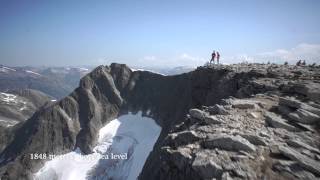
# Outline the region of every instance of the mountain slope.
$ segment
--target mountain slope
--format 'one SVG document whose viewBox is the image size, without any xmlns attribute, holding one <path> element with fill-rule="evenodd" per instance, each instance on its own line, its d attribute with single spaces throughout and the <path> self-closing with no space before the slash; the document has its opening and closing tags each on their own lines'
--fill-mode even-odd
<svg viewBox="0 0 320 180">
<path fill-rule="evenodd" d="M 6 148 L 1 154 L 1 166 L 0 173 L 3 179 L 16 179 L 22 176 L 32 178 L 32 173 L 36 172 L 43 164 L 44 160 L 30 160 L 29 153 L 61 154 L 69 152 L 79 147 L 83 153 L 91 153 L 97 142 L 97 132 L 104 125 L 120 115 L 140 111 L 154 119 L 162 128 L 160 136 L 146 162 L 140 175 L 140 179 L 191 179 L 195 177 L 202 179 L 208 178 L 197 174 L 203 169 L 190 170 L 190 168 L 183 168 L 190 171 L 188 178 L 184 174 L 188 174 L 184 170 L 166 171 L 168 167 L 165 162 L 171 164 L 182 160 L 180 151 L 169 156 L 163 151 L 165 147 L 176 148 L 167 139 L 172 132 L 179 132 L 179 125 L 187 129 L 191 128 L 194 123 L 186 118 L 190 108 L 200 108 L 204 106 L 212 106 L 231 96 L 235 96 L 239 98 L 250 97 L 255 94 L 273 92 L 277 95 L 286 94 L 291 96 L 296 94 L 307 97 L 319 97 L 318 92 L 312 91 L 314 88 L 300 81 L 311 82 L 310 78 L 319 76 L 319 69 L 312 69 L 304 68 L 296 69 L 285 66 L 261 65 L 243 65 L 200 67 L 192 72 L 174 76 L 165 76 L 145 71 L 133 71 L 125 65 L 117 64 L 111 64 L 111 66 L 100 66 L 81 79 L 79 87 L 67 97 L 50 106 L 44 107 L 34 114 L 15 134 L 16 138 Z M 182 135 L 182 141 L 189 141 L 193 137 L 192 133 L 185 140 Z M 167 160 L 160 157 L 173 157 Z M 317 79 L 314 86 L 319 86 Z M 315 98 L 315 104 L 320 102 Z M 193 163 L 194 158 L 189 154 Z M 196 135 L 196 142 L 200 138 Z M 184 163 L 187 167 L 191 164 Z M 290 84 L 294 88 L 288 88 Z M 201 136 L 200 140 L 206 140 Z M 297 84 L 303 87 L 298 88 Z M 295 91 L 295 86 L 299 91 Z"/>
</svg>

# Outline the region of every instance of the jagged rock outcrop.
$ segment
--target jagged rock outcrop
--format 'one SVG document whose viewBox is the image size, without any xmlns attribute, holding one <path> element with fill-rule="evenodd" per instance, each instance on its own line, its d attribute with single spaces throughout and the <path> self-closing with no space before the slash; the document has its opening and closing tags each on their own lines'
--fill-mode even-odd
<svg viewBox="0 0 320 180">
<path fill-rule="evenodd" d="M 316 150 L 319 146 L 318 120 L 316 116 L 320 105 L 316 98 L 317 92 L 312 89 L 319 84 L 319 68 L 255 64 L 205 67 L 199 67 L 193 72 L 172 76 L 165 76 L 145 71 L 133 71 L 125 65 L 113 64 L 109 66 L 100 66 L 81 79 L 79 87 L 68 96 L 52 105 L 46 106 L 39 110 L 16 131 L 15 138 L 0 155 L 0 178 L 5 179 L 16 179 L 20 177 L 32 178 L 31 174 L 40 168 L 45 160 L 31 160 L 27 155 L 35 152 L 39 153 L 58 154 L 68 152 L 78 147 L 85 153 L 89 153 L 96 142 L 98 130 L 112 119 L 120 115 L 129 112 L 143 111 L 145 115 L 152 117 L 163 128 L 158 140 L 148 158 L 138 179 L 266 179 L 274 179 L 279 176 L 283 179 L 319 178 L 317 167 L 311 168 L 305 165 L 305 162 L 319 163 L 319 155 Z M 300 107 L 279 103 L 279 99 L 293 96 L 300 103 Z M 279 146 L 287 148 L 289 147 L 300 154 L 296 156 L 284 151 L 280 151 Z M 290 113 L 294 113 L 304 118 L 303 122 L 296 120 L 285 113 L 284 109 Z M 289 88 L 292 84 L 308 84 L 312 81 L 313 85 L 305 85 L 305 89 Z M 308 161 L 300 161 L 303 156 L 309 157 Z"/>
</svg>

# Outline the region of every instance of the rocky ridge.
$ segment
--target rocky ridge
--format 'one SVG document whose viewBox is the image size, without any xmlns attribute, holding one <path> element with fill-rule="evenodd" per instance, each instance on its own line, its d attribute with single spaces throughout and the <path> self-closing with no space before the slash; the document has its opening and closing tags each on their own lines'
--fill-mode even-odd
<svg viewBox="0 0 320 180">
<path fill-rule="evenodd" d="M 320 120 L 319 115 L 305 116 L 299 116 L 299 120 L 294 116 L 282 113 L 283 100 L 291 102 L 289 98 L 280 97 L 276 95 L 257 94 L 252 97 L 244 99 L 232 98 L 224 99 L 222 105 L 205 106 L 201 109 L 191 109 L 184 122 L 175 127 L 175 130 L 168 135 L 162 148 L 162 153 L 164 158 L 162 168 L 159 174 L 170 179 L 210 179 L 214 178 L 219 179 L 318 179 L 320 174 L 320 163 L 319 154 L 320 136 L 318 127 Z M 314 109 L 308 104 L 295 99 L 294 103 L 305 106 L 301 110 L 311 114 L 310 109 L 316 112 L 320 109 Z M 292 104 L 288 103 L 285 107 L 289 108 Z M 294 110 L 290 113 L 294 113 L 299 110 Z"/>
<path fill-rule="evenodd" d="M 279 177 L 283 179 L 315 179 L 319 178 L 318 166 L 319 162 L 319 114 L 319 81 L 320 73 L 318 67 L 302 67 L 278 65 L 247 64 L 201 67 L 192 72 L 173 76 L 165 76 L 145 71 L 133 71 L 125 65 L 115 64 L 110 66 L 100 66 L 81 79 L 79 87 L 68 96 L 52 105 L 44 107 L 37 112 L 16 131 L 15 138 L 0 155 L 0 178 L 5 179 L 16 179 L 20 177 L 32 178 L 32 174 L 40 168 L 44 160 L 30 160 L 28 154 L 36 152 L 60 154 L 71 151 L 78 147 L 85 153 L 90 153 L 96 142 L 97 136 L 97 130 L 117 116 L 131 112 L 143 111 L 144 115 L 152 117 L 162 128 L 162 132 L 138 179 L 259 179 Z"/>
</svg>

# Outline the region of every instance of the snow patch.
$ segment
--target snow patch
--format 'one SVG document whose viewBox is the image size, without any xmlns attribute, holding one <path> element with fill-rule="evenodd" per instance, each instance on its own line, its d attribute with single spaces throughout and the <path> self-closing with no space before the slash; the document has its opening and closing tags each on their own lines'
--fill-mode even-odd
<svg viewBox="0 0 320 180">
<path fill-rule="evenodd" d="M 85 68 L 80 68 L 82 67 L 78 68 L 80 71 L 89 71 L 89 69 Z"/>
<path fill-rule="evenodd" d="M 146 113 L 146 115 L 148 115 L 149 116 L 151 112 L 151 110 L 149 108 Z"/>
<path fill-rule="evenodd" d="M 12 94 L 6 93 L 1 92 L 0 95 L 0 99 L 5 102 L 9 103 L 12 102 L 16 102 L 16 100 L 17 96 Z"/>
<path fill-rule="evenodd" d="M 26 109 L 28 107 L 26 105 L 27 103 L 23 101 L 20 102 L 23 104 L 21 108 L 18 110 L 22 111 Z"/>
<path fill-rule="evenodd" d="M 41 74 L 28 70 L 27 70 L 24 72 L 30 73 L 36 75 L 41 76 Z"/>
<path fill-rule="evenodd" d="M 157 72 L 151 70 L 139 69 L 130 68 L 132 72 L 139 71 L 145 71 L 150 72 L 156 74 L 163 75 L 161 76 L 165 76 L 167 75 Z"/>
<path fill-rule="evenodd" d="M 20 108 L 16 110 L 22 111 L 26 109 L 27 107 L 27 102 L 26 102 L 21 98 L 17 96 L 12 94 L 6 93 L 1 92 L 0 95 L 0 102 L 8 105 L 13 105 L 14 107 L 12 108 Z"/>
<path fill-rule="evenodd" d="M 12 120 L 4 120 L 0 119 L 0 126 L 6 125 L 4 126 L 9 127 L 16 125 L 16 124 L 20 122 Z"/>
<path fill-rule="evenodd" d="M 35 175 L 36 179 L 47 179 L 45 180 L 58 179 L 68 180 L 75 179 L 114 179 L 129 180 L 136 179 L 141 171 L 146 160 L 160 134 L 161 128 L 157 125 L 153 119 L 142 116 L 142 112 L 135 114 L 129 114 L 121 116 L 117 119 L 110 121 L 107 125 L 100 129 L 98 136 L 98 145 L 93 149 L 93 153 L 88 155 L 82 155 L 79 149 L 75 151 L 56 157 L 52 160 L 45 163 L 45 164 Z M 112 158 L 112 155 L 126 155 L 126 159 L 116 159 Z"/>
<path fill-rule="evenodd" d="M 7 67 L 4 66 L 0 67 L 0 72 L 6 72 L 11 71 L 15 71 L 17 70 Z"/>
</svg>

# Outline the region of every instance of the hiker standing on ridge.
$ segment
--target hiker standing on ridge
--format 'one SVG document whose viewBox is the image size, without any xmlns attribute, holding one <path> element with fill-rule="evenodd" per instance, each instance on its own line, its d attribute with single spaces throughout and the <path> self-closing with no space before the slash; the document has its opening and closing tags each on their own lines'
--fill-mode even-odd
<svg viewBox="0 0 320 180">
<path fill-rule="evenodd" d="M 215 59 L 216 54 L 215 51 L 213 51 L 211 60 L 210 61 L 210 65 L 213 61 L 213 64 Z"/>
<path fill-rule="evenodd" d="M 219 64 L 220 54 L 217 50 L 216 54 L 217 58 L 217 64 Z"/>
<path fill-rule="evenodd" d="M 301 66 L 301 62 L 302 63 L 300 59 L 296 64 L 296 66 Z"/>
</svg>

